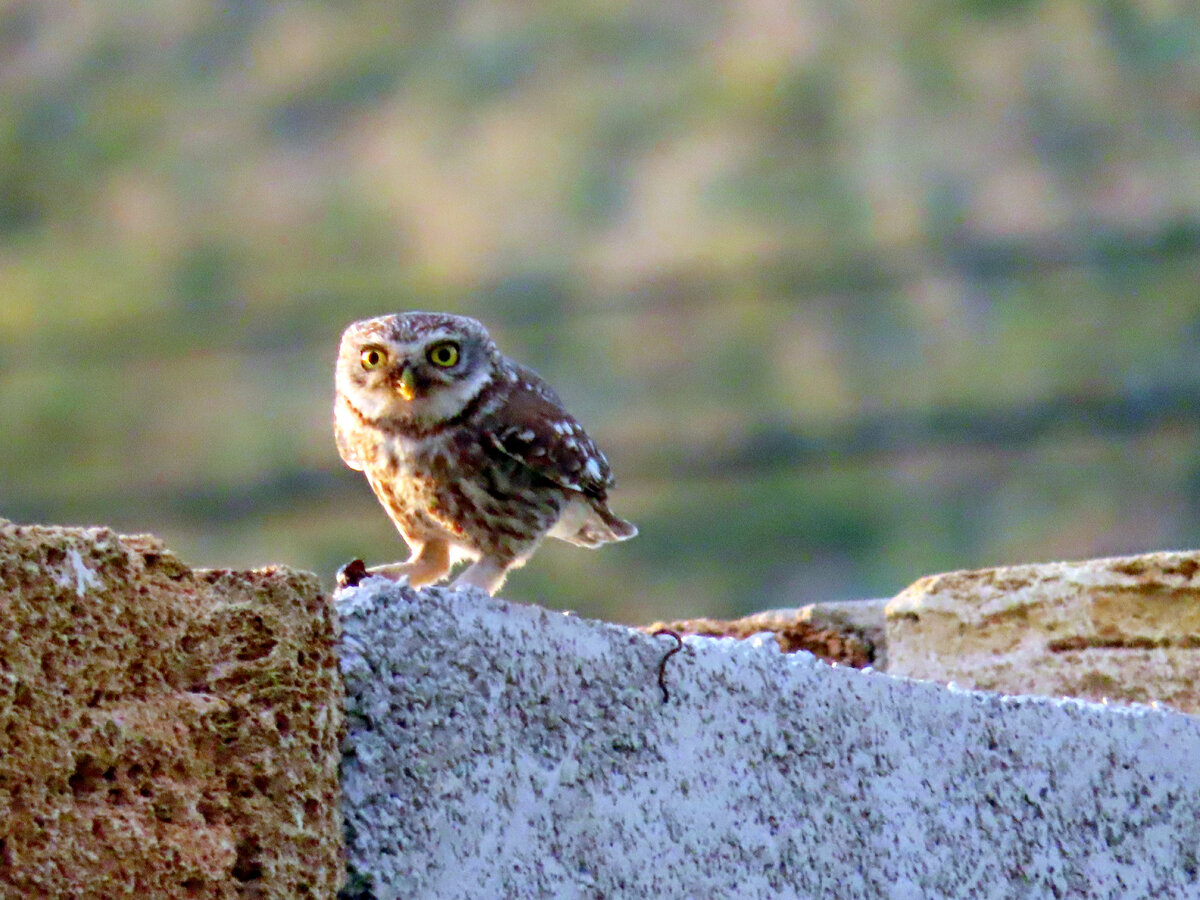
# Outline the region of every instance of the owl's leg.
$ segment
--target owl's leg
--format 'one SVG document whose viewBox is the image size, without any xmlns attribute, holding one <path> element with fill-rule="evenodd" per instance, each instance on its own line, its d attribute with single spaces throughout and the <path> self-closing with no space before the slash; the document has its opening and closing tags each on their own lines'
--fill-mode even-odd
<svg viewBox="0 0 1200 900">
<path fill-rule="evenodd" d="M 410 587 L 417 588 L 438 581 L 448 573 L 451 566 L 449 545 L 446 541 L 430 540 L 420 547 L 411 559 L 405 562 L 376 566 L 367 570 L 370 575 L 380 575 L 396 581 L 406 578 Z"/>
<path fill-rule="evenodd" d="M 514 567 L 516 560 L 484 556 L 475 562 L 460 574 L 451 584 L 451 589 L 458 589 L 468 585 L 478 587 L 486 591 L 490 595 L 495 595 L 502 585 L 510 568 Z"/>
</svg>

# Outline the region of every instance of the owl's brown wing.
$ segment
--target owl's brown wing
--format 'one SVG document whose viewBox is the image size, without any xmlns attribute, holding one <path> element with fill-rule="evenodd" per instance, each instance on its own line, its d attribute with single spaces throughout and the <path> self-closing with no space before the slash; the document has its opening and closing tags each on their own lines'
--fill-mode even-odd
<svg viewBox="0 0 1200 900">
<path fill-rule="evenodd" d="M 506 401 L 490 415 L 485 423 L 485 432 L 497 449 L 557 484 L 603 501 L 614 481 L 610 466 L 603 454 L 583 428 L 564 408 L 556 393 L 533 371 L 510 361 L 509 365 L 516 376 Z"/>
</svg>

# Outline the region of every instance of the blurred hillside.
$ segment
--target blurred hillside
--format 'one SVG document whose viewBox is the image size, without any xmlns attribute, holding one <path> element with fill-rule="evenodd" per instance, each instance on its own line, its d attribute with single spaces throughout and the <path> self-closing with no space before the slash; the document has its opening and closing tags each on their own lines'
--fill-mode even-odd
<svg viewBox="0 0 1200 900">
<path fill-rule="evenodd" d="M 262 2 L 10 0 L 0 5 L 0 517 L 159 532 L 191 565 L 293 564 L 323 575 L 355 555 L 377 564 L 406 554 L 362 477 L 341 467 L 329 431 L 332 359 L 341 327 L 356 318 L 405 309 L 444 309 L 482 318 L 505 351 L 543 373 L 604 446 L 620 480 L 613 506 L 642 527 L 638 540 L 592 553 L 553 544 L 510 580 L 506 595 L 635 622 L 893 593 L 924 573 L 953 568 L 1200 545 L 1200 11 L 1181 0 L 914 0 L 660 0 L 656 2 Z M 625 605 L 603 608 L 614 584 Z"/>
</svg>

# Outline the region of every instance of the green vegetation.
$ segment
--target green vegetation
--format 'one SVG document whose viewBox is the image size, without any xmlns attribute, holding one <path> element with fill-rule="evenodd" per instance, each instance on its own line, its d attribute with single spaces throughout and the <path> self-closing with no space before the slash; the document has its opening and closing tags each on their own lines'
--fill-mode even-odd
<svg viewBox="0 0 1200 900">
<path fill-rule="evenodd" d="M 932 570 L 1200 545 L 1200 14 L 1187 4 L 1068 0 L 867 2 L 580 3 L 155 3 L 121 0 L 85 9 L 20 0 L 0 8 L 0 517 L 158 532 L 194 566 L 291 564 L 330 576 L 349 557 L 390 562 L 404 549 L 360 476 L 341 467 L 329 431 L 332 356 L 341 327 L 355 318 L 404 309 L 447 309 L 484 319 L 504 348 L 552 381 L 609 453 L 621 483 L 613 505 L 643 529 L 639 540 L 593 553 L 552 545 L 509 582 L 508 596 L 634 621 L 892 593 Z"/>
</svg>

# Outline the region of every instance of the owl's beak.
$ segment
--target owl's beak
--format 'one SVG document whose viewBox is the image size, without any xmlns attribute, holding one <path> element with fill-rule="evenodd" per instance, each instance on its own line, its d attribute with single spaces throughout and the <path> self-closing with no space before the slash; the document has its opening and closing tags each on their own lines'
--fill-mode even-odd
<svg viewBox="0 0 1200 900">
<path fill-rule="evenodd" d="M 413 370 L 406 366 L 402 370 L 401 376 L 398 387 L 398 391 L 403 398 L 407 401 L 412 401 L 416 395 L 415 376 Z"/>
</svg>

